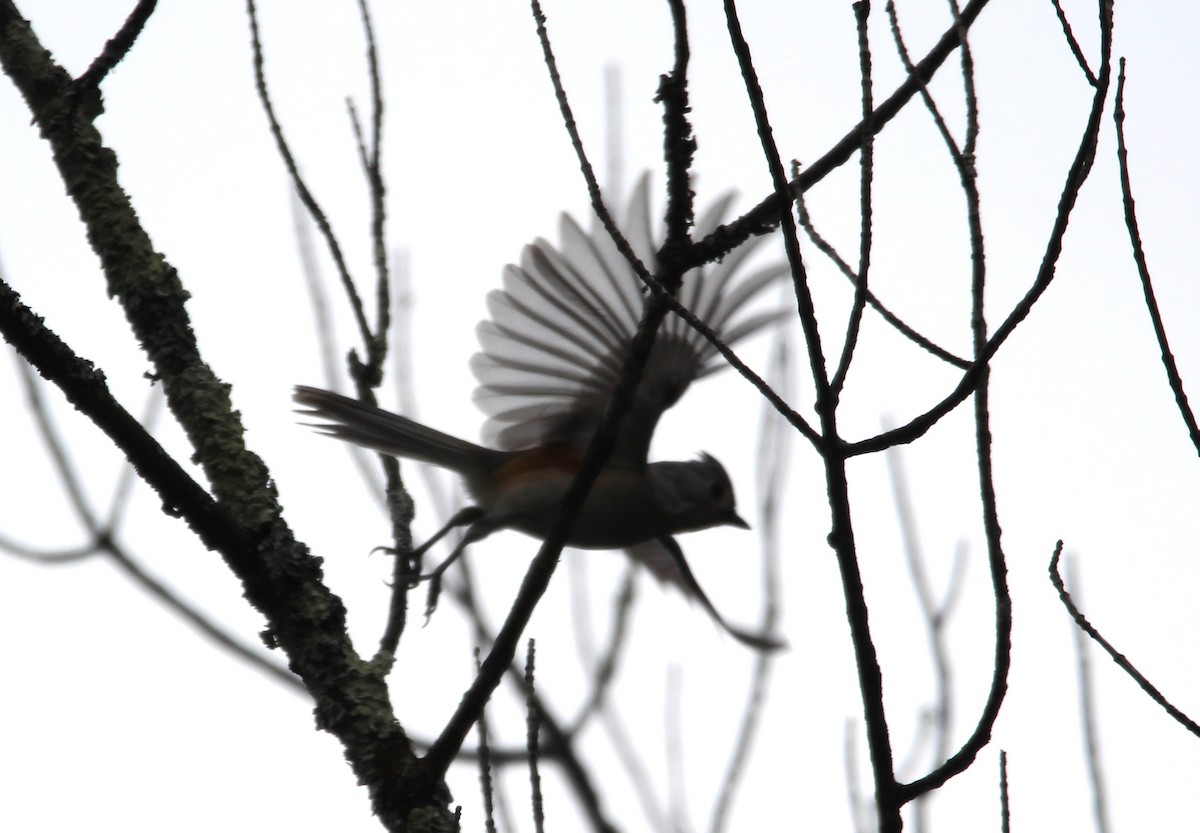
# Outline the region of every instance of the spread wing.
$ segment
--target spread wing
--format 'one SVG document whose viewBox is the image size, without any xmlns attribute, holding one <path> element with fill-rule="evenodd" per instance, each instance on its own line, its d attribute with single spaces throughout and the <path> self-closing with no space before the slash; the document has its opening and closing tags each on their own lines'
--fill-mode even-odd
<svg viewBox="0 0 1200 833">
<path fill-rule="evenodd" d="M 525 248 L 519 265 L 505 267 L 502 288 L 488 294 L 489 318 L 477 327 L 481 348 L 470 363 L 479 385 L 474 398 L 488 417 L 482 433 L 486 444 L 509 451 L 557 441 L 583 449 L 598 426 L 619 376 L 642 313 L 643 297 L 638 279 L 597 219 L 586 232 L 569 215 L 562 215 L 558 248 L 542 238 Z M 677 401 L 692 381 L 725 366 L 715 348 L 679 318 L 671 314 L 661 327 L 613 459 L 638 466 L 645 465 L 651 437 L 660 415 Z M 688 271 L 678 299 L 730 345 L 785 315 L 785 310 L 743 315 L 746 305 L 773 282 L 788 273 L 783 262 L 745 275 L 744 261 L 767 238 L 758 236 L 727 255 L 722 262 Z M 640 177 L 624 214 L 616 219 L 637 255 L 652 273 L 656 270 L 657 237 L 651 230 L 648 174 Z M 721 198 L 697 223 L 695 233 L 702 236 L 721 223 L 733 194 Z"/>
</svg>

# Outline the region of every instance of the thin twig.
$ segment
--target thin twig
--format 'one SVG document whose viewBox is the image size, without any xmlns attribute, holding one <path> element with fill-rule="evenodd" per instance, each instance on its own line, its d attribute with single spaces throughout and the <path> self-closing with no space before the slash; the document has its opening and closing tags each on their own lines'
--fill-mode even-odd
<svg viewBox="0 0 1200 833">
<path fill-rule="evenodd" d="M 487 707 L 480 712 L 476 727 L 478 738 L 478 763 L 481 793 L 483 799 L 485 819 L 485 830 L 489 833 L 496 833 L 494 805 L 495 790 L 492 775 Z M 480 653 L 478 647 L 474 651 L 477 670 L 478 669 Z"/>
<path fill-rule="evenodd" d="M 533 819 L 536 833 L 543 833 L 545 814 L 539 767 L 539 716 L 541 711 L 535 703 L 534 694 L 535 642 L 532 638 L 528 640 L 524 679 L 527 695 L 527 746 Z"/>
<path fill-rule="evenodd" d="M 954 354 L 934 342 L 901 319 L 878 298 L 868 287 L 865 291 L 866 302 L 890 325 L 902 335 L 936 357 L 960 369 L 970 368 L 970 361 Z M 797 196 L 797 212 L 800 226 L 819 251 L 829 258 L 842 274 L 857 286 L 858 278 L 854 270 L 841 256 L 827 239 L 819 233 L 813 222 L 803 194 Z"/>
<path fill-rule="evenodd" d="M 350 273 L 339 243 L 329 220 L 304 180 L 275 113 L 273 103 L 267 87 L 264 68 L 265 60 L 258 25 L 257 11 L 254 0 L 247 0 L 247 10 L 250 24 L 256 89 L 279 153 L 299 198 L 319 228 L 329 250 L 350 305 L 365 349 L 369 355 L 375 338 L 368 323 L 363 304 Z"/>
<path fill-rule="evenodd" d="M 322 370 L 323 386 L 337 391 L 339 379 L 331 305 L 314 249 L 311 227 L 298 193 L 293 189 L 290 194 L 289 205 L 292 221 L 293 238 L 300 266 L 300 271 L 310 303 L 314 322 L 314 329 Z"/>
<path fill-rule="evenodd" d="M 312 310 L 318 358 L 321 366 L 322 387 L 338 392 L 342 390 L 338 368 L 338 359 L 330 299 L 315 255 L 310 224 L 298 194 L 293 188 L 289 202 L 293 224 L 293 235 L 305 288 Z M 384 494 L 383 482 L 369 461 L 374 455 L 357 446 L 346 444 L 346 449 L 359 475 L 367 485 L 367 493 L 375 496 Z"/>
<path fill-rule="evenodd" d="M 1200 427 L 1191 408 L 1170 346 L 1154 291 L 1138 225 L 1128 165 L 1128 151 L 1125 143 L 1124 128 L 1125 113 L 1124 101 L 1125 59 L 1121 57 L 1119 71 L 1114 116 L 1117 138 L 1117 154 L 1125 218 L 1135 261 L 1142 286 L 1148 312 L 1150 316 L 1166 374 L 1177 404 L 1194 446 L 1200 454 Z"/>
<path fill-rule="evenodd" d="M 625 160 L 623 146 L 623 137 L 621 73 L 620 67 L 615 64 L 607 64 L 604 69 L 604 93 L 606 178 L 609 184 L 607 189 L 616 204 L 621 204 L 625 177 Z"/>
<path fill-rule="evenodd" d="M 677 663 L 670 663 L 666 670 L 666 681 L 662 713 L 669 813 L 673 830 L 682 832 L 692 830 L 688 815 L 688 805 L 686 787 L 684 735 L 681 724 L 683 709 L 683 688 L 682 671 Z"/>
<path fill-rule="evenodd" d="M 776 633 L 780 616 L 782 591 L 780 525 L 784 489 L 790 468 L 790 440 L 792 435 L 785 422 L 775 417 L 773 410 L 763 407 L 758 433 L 759 439 L 755 463 L 759 508 L 758 529 L 763 555 L 762 591 L 764 608 L 758 629 L 760 633 Z M 770 676 L 776 652 L 760 651 L 755 653 L 755 663 L 746 700 L 724 774 L 721 780 L 709 827 L 710 833 L 720 833 L 726 828 L 737 789 L 746 773 L 746 767 L 763 715 Z M 791 354 L 786 331 L 777 331 L 769 373 L 771 381 L 786 396 L 791 394 Z"/>
<path fill-rule="evenodd" d="M 862 146 L 860 152 L 860 249 L 854 297 L 840 359 L 831 381 L 831 389 L 835 397 L 840 397 L 855 351 L 865 309 L 872 243 L 872 193 L 874 146 L 874 133 L 870 126 L 873 113 L 871 58 L 868 30 L 870 7 L 869 0 L 860 0 L 853 5 L 858 37 L 862 94 L 861 99 L 863 118 Z"/>
<path fill-rule="evenodd" d="M 588 190 L 590 201 L 594 211 L 621 254 L 643 281 L 650 279 L 649 272 L 618 228 L 606 204 L 595 173 L 586 153 L 574 114 L 557 66 L 557 62 L 547 30 L 545 17 L 539 0 L 531 0 L 531 8 L 549 77 L 552 83 L 562 119 L 577 157 Z"/>
<path fill-rule="evenodd" d="M 555 761 L 575 794 L 584 815 L 596 833 L 616 833 L 616 828 L 608 819 L 599 794 L 582 760 L 573 747 L 573 732 L 565 729 L 536 692 L 529 693 L 525 687 L 523 670 L 514 660 L 507 670 L 507 676 L 530 703 L 539 710 L 538 718 L 545 740 L 541 745 L 541 756 Z M 465 562 L 459 571 L 463 578 L 462 584 L 450 589 L 451 594 L 462 607 L 472 628 L 476 643 L 484 646 L 492 644 L 494 629 L 484 618 L 475 593 L 471 572 Z M 493 763 L 525 762 L 527 751 L 499 751 L 492 749 Z"/>
<path fill-rule="evenodd" d="M 553 85 L 563 120 L 578 158 L 587 186 L 593 210 L 621 254 L 658 303 L 665 305 L 671 313 L 677 315 L 709 342 L 743 378 L 747 379 L 790 423 L 813 442 L 817 442 L 818 434 L 799 414 L 742 361 L 717 335 L 713 330 L 688 311 L 656 277 L 651 275 L 616 225 L 606 205 L 592 167 L 582 143 L 570 104 L 557 69 L 557 65 L 545 25 L 546 21 L 538 0 L 531 0 L 534 15 L 546 65 Z M 686 258 L 696 266 L 707 261 L 693 257 L 697 243 L 693 243 L 686 250 L 676 249 L 675 258 Z M 714 262 L 727 252 L 712 255 Z"/>
<path fill-rule="evenodd" d="M 1012 599 L 1007 583 L 1007 566 L 1002 544 L 993 468 L 989 378 L 985 357 L 993 342 L 988 341 L 985 311 L 985 289 L 986 269 L 978 190 L 973 158 L 965 153 L 956 156 L 952 153 L 966 201 L 972 265 L 971 298 L 971 331 L 975 366 L 980 368 L 978 383 L 973 390 L 977 466 L 989 571 L 993 591 L 996 629 L 991 678 L 987 697 L 971 734 L 957 751 L 923 777 L 901 787 L 902 799 L 908 801 L 930 792 L 965 770 L 988 742 L 1006 693 L 1011 661 L 1012 625 Z M 967 141 L 973 145 L 978 130 L 973 71 L 964 24 L 955 1 L 951 0 L 951 7 L 963 46 L 962 69 L 966 101 Z M 1084 179 L 1094 156 L 1096 135 L 1088 131 L 1076 161 Z M 1060 222 L 1064 206 L 1073 204 L 1078 188 L 1071 190 L 1075 178 L 1069 177 L 1060 204 Z M 1043 268 L 1053 274 L 1053 264 L 1043 261 Z M 1051 237 L 1061 247 L 1061 232 Z M 1102 110 L 1103 101 L 1093 103 L 1094 110 Z M 1094 118 L 1088 126 L 1098 125 Z"/>
<path fill-rule="evenodd" d="M 979 129 L 978 99 L 975 83 L 974 61 L 966 26 L 963 20 L 959 0 L 948 0 L 961 45 L 960 56 L 964 88 L 966 132 L 963 148 L 963 166 L 974 176 L 974 159 Z"/>
<path fill-rule="evenodd" d="M 824 423 L 832 414 L 835 404 L 828 377 L 814 305 L 803 260 L 801 255 L 785 170 L 771 127 L 762 90 L 748 45 L 742 32 L 734 0 L 725 0 L 724 6 L 730 38 L 753 112 L 765 159 L 772 178 L 788 262 L 791 268 L 801 326 L 817 395 L 817 410 L 823 422 L 821 434 L 809 438 L 820 443 L 830 436 Z"/>
<path fill-rule="evenodd" d="M 1076 667 L 1080 701 L 1080 712 L 1085 748 L 1085 761 L 1092 798 L 1093 816 L 1097 833 L 1108 833 L 1110 826 L 1108 821 L 1107 794 L 1100 751 L 1094 694 L 1094 682 L 1091 670 L 1088 644 L 1084 631 L 1076 626 L 1072 631 L 1076 657 Z M 1075 559 L 1067 558 L 1067 573 L 1076 598 L 1080 597 L 1080 583 L 1077 576 Z"/>
<path fill-rule="evenodd" d="M 306 694 L 304 686 L 292 673 L 222 628 L 200 609 L 153 576 L 117 539 L 115 525 L 101 523 L 91 508 L 78 473 L 75 459 L 68 451 L 42 395 L 42 386 L 27 363 L 19 363 L 19 371 L 26 385 L 30 409 L 42 439 L 67 494 L 69 502 L 91 541 L 77 549 L 54 553 L 35 554 L 27 550 L 11 550 L 22 557 L 42 564 L 63 565 L 97 553 L 106 555 L 141 589 L 191 625 L 205 637 L 243 662 L 297 693 Z M 116 494 L 128 494 L 127 488 L 120 488 L 132 467 L 122 465 Z M 114 499 L 109 518 L 120 518 L 123 503 Z"/>
<path fill-rule="evenodd" d="M 890 449 L 884 453 L 892 486 L 892 497 L 901 531 L 902 547 L 925 628 L 934 669 L 935 692 L 932 719 L 928 721 L 932 743 L 933 766 L 942 763 L 949 754 L 950 730 L 953 725 L 954 699 L 953 677 L 946 640 L 946 625 L 962 585 L 959 579 L 961 575 L 962 548 L 957 549 L 946 596 L 939 601 L 934 596 L 917 530 L 916 515 L 911 502 L 911 488 L 906 477 L 903 457 L 899 449 Z M 922 832 L 927 826 L 925 795 L 915 802 L 914 828 Z M 904 771 L 907 767 L 898 767 L 898 771 Z"/>
<path fill-rule="evenodd" d="M 568 559 L 566 567 L 570 599 L 570 613 L 576 656 L 583 670 L 590 674 L 596 665 L 596 655 L 595 636 L 592 630 L 591 585 L 589 578 L 589 567 L 590 559 Z M 627 577 L 632 571 L 632 562 L 627 565 L 626 573 Z"/>
<path fill-rule="evenodd" d="M 1097 85 L 1098 81 L 1088 65 L 1087 61 L 1075 36 L 1059 0 L 1051 0 L 1061 25 L 1069 47 L 1086 78 L 1093 87 Z"/>
<path fill-rule="evenodd" d="M 1007 764 L 1007 754 L 1005 750 L 1001 749 L 999 758 L 1000 766 L 1000 780 L 1001 828 L 1002 833 L 1009 833 L 1010 829 L 1010 815 L 1009 794 Z"/>
<path fill-rule="evenodd" d="M 661 833 L 678 833 L 666 809 L 661 806 L 653 787 L 653 780 L 641 756 L 641 743 L 634 740 L 630 735 L 627 727 L 620 719 L 609 703 L 605 701 L 600 708 L 601 725 L 609 739 L 622 771 L 626 774 L 631 787 L 651 830 Z"/>
<path fill-rule="evenodd" d="M 1131 677 L 1145 693 L 1167 713 L 1191 733 L 1200 737 L 1200 725 L 1168 701 L 1164 695 L 1142 674 L 1133 665 L 1126 657 L 1115 649 L 1113 645 L 1104 638 L 1075 605 L 1064 585 L 1063 580 L 1058 570 L 1063 544 L 1059 540 L 1050 563 L 1050 575 L 1052 583 L 1057 591 L 1061 600 L 1076 623 L 1088 636 L 1105 650 L 1117 665 Z"/>
<path fill-rule="evenodd" d="M 308 696 L 307 689 L 298 677 L 278 663 L 267 658 L 253 648 L 220 627 L 198 608 L 154 577 L 143 567 L 116 541 L 104 541 L 103 551 L 141 588 L 191 625 L 212 642 L 253 669 L 262 673 L 297 694 Z"/>
<path fill-rule="evenodd" d="M 593 651 L 588 660 L 587 669 L 591 675 L 589 696 L 566 731 L 569 736 L 578 735 L 592 715 L 600 710 L 607 700 L 608 692 L 615 679 L 619 660 L 623 649 L 629 645 L 629 624 L 636 595 L 637 568 L 631 560 L 627 565 L 621 584 L 614 598 L 611 635 L 607 641 L 605 653 L 597 661 Z M 586 598 L 586 592 L 581 592 L 575 598 Z"/>
<path fill-rule="evenodd" d="M 0 532 L 0 549 L 15 558 L 42 566 L 56 567 L 75 563 L 93 558 L 99 552 L 94 541 L 70 548 L 43 549 L 26 544 Z"/>
<path fill-rule="evenodd" d="M 391 550 L 393 557 L 393 570 L 387 620 L 373 661 L 389 665 L 393 661 L 399 642 L 407 623 L 407 604 L 410 578 L 414 567 L 411 556 L 413 545 L 411 528 L 415 513 L 415 505 L 400 476 L 398 459 L 381 454 L 381 464 L 387 486 L 385 493 L 393 540 Z"/>
<path fill-rule="evenodd" d="M 837 559 L 854 651 L 863 706 L 881 833 L 898 833 L 902 826 L 900 808 L 902 804 L 894 774 L 890 735 L 883 702 L 883 682 L 877 654 L 871 634 L 861 572 L 856 553 L 844 446 L 840 440 L 837 421 L 837 401 L 827 373 L 814 304 L 800 252 L 787 179 L 771 126 L 761 86 L 739 21 L 734 0 L 725 0 L 724 5 L 730 40 L 739 65 L 774 188 L 777 215 L 780 219 L 797 299 L 797 307 L 816 396 L 816 409 L 820 422 L 820 439 L 817 445 L 824 464 L 830 505 L 831 529 L 828 539 Z"/>
<path fill-rule="evenodd" d="M 75 82 L 77 89 L 98 88 L 105 78 L 128 53 L 147 24 L 156 7 L 157 0 L 138 0 L 137 4 L 115 35 L 105 43 L 105 47 L 84 73 L 79 76 Z"/>
<path fill-rule="evenodd" d="M 926 82 L 921 79 L 913 62 L 904 40 L 895 4 L 890 0 L 885 4 L 893 39 L 897 53 L 910 77 L 916 82 L 922 100 L 956 165 L 961 164 L 963 152 L 950 130 L 947 123 L 931 93 Z M 964 51 L 966 47 L 964 39 L 963 47 Z"/>
<path fill-rule="evenodd" d="M 364 170 L 368 183 L 371 201 L 371 217 L 370 236 L 376 275 L 376 315 L 375 340 L 369 345 L 373 352 L 368 359 L 368 377 L 372 378 L 381 373 L 387 347 L 387 337 L 390 326 L 391 304 L 390 293 L 391 281 L 389 273 L 385 228 L 386 218 L 386 191 L 382 168 L 382 132 L 384 117 L 384 104 L 379 59 L 372 17 L 367 0 L 358 0 L 366 42 L 371 95 L 372 132 Z"/>
<path fill-rule="evenodd" d="M 1002 323 L 998 326 L 953 390 L 939 402 L 922 414 L 899 427 L 872 437 L 846 444 L 846 453 L 851 456 L 874 452 L 892 445 L 911 442 L 918 439 L 969 396 L 980 382 L 991 360 L 1026 317 L 1053 281 L 1071 213 L 1094 162 L 1104 105 L 1111 75 L 1111 39 L 1112 21 L 1110 0 L 1098 0 L 1102 8 L 1109 13 L 1101 15 L 1101 39 L 1104 58 L 1088 121 L 1075 156 L 1066 178 L 1056 214 L 1037 275 L 1026 294 L 1016 303 Z M 967 18 L 965 10 L 963 14 L 964 26 Z"/>
<path fill-rule="evenodd" d="M 720 226 L 696 244 L 692 254 L 696 263 L 705 263 L 722 257 L 751 236 L 761 234 L 776 227 L 789 210 L 781 205 L 776 191 L 737 219 Z M 788 192 L 792 197 L 811 188 L 851 158 L 861 149 L 864 125 L 860 122 L 821 157 L 788 183 Z M 972 0 L 962 11 L 960 19 L 946 31 L 922 61 L 916 65 L 916 77 L 925 82 L 930 80 L 953 51 L 959 46 L 961 33 L 970 28 L 990 0 Z M 873 130 L 877 135 L 900 112 L 918 91 L 918 84 L 911 76 L 874 110 L 871 121 Z"/>
</svg>

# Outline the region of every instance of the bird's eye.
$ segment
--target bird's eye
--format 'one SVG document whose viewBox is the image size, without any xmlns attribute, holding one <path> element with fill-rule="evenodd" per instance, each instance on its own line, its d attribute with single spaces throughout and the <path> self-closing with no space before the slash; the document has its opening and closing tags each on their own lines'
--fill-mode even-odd
<svg viewBox="0 0 1200 833">
<path fill-rule="evenodd" d="M 726 487 L 724 483 L 719 481 L 715 481 L 709 485 L 709 489 L 708 490 L 711 497 L 715 499 L 720 499 L 726 494 Z"/>
</svg>

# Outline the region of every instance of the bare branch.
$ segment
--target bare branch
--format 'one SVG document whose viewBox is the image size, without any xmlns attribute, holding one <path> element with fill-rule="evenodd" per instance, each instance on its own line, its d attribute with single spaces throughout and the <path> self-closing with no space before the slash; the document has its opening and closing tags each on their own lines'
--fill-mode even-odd
<svg viewBox="0 0 1200 833">
<path fill-rule="evenodd" d="M 381 373 L 387 345 L 386 336 L 389 330 L 391 310 L 390 285 L 385 228 L 386 216 L 385 183 L 382 171 L 382 134 L 384 106 L 379 60 L 372 17 L 367 0 L 358 0 L 366 41 L 371 94 L 371 137 L 369 146 L 362 156 L 370 194 L 371 208 L 370 236 L 376 273 L 376 338 L 370 345 L 374 351 L 368 358 L 369 376 Z"/>
<path fill-rule="evenodd" d="M 922 61 L 916 65 L 916 77 L 911 77 L 874 110 L 871 121 L 872 128 L 877 135 L 898 114 L 918 91 L 917 78 L 927 83 L 960 43 L 961 34 L 971 27 L 989 0 L 972 0 L 962 11 L 958 21 L 947 30 Z M 735 221 L 720 226 L 698 243 L 693 253 L 697 263 L 710 262 L 735 248 L 751 236 L 761 234 L 776 227 L 790 210 L 781 205 L 776 191 Z M 793 197 L 809 189 L 847 161 L 861 148 L 864 125 L 860 122 L 819 159 L 806 167 L 802 174 L 788 183 L 788 193 Z"/>
<path fill-rule="evenodd" d="M 137 4 L 119 30 L 105 45 L 104 49 L 83 74 L 78 77 L 75 82 L 78 89 L 97 89 L 111 70 L 127 55 L 149 20 L 155 9 L 157 0 L 138 0 Z"/>
<path fill-rule="evenodd" d="M 726 19 L 731 41 L 748 94 L 767 165 L 770 170 L 789 263 L 791 267 L 799 315 L 814 385 L 821 437 L 817 445 L 824 461 L 831 516 L 831 530 L 828 540 L 835 553 L 841 577 L 867 727 L 868 746 L 873 773 L 881 833 L 898 833 L 902 826 L 900 813 L 901 801 L 894 773 L 890 735 L 883 702 L 882 674 L 870 630 L 861 572 L 857 559 L 845 459 L 837 425 L 837 399 L 827 374 L 814 304 L 800 252 L 785 172 L 768 118 L 767 109 L 748 46 L 741 29 L 734 0 L 725 0 Z"/>
<path fill-rule="evenodd" d="M 861 96 L 863 117 L 863 143 L 860 153 L 860 249 L 854 298 L 841 354 L 831 385 L 834 397 L 840 397 L 856 347 L 866 301 L 872 242 L 872 215 L 873 209 L 872 192 L 874 149 L 874 134 L 869 123 L 873 115 L 871 59 L 868 25 L 870 7 L 869 0 L 861 0 L 853 5 L 858 36 L 862 92 Z"/>
<path fill-rule="evenodd" d="M 628 646 L 629 623 L 636 594 L 636 580 L 637 568 L 631 560 L 627 565 L 622 581 L 613 602 L 613 626 L 604 655 L 597 661 L 593 655 L 587 658 L 588 670 L 592 676 L 589 696 L 566 732 L 573 736 L 578 734 L 592 714 L 601 710 L 606 702 L 609 689 L 615 680 L 618 663 L 622 650 Z M 573 587 L 573 596 L 580 602 L 588 597 L 584 589 L 575 592 Z M 582 623 L 577 623 L 576 634 L 580 632 Z"/>
<path fill-rule="evenodd" d="M 478 738 L 478 763 L 481 793 L 484 805 L 485 827 L 486 833 L 496 833 L 496 828 L 494 816 L 494 801 L 495 791 L 492 777 L 489 732 L 486 706 L 480 713 L 476 726 Z M 477 669 L 479 664 L 480 653 L 477 647 L 474 652 Z"/>
<path fill-rule="evenodd" d="M 538 0 L 531 0 L 539 38 L 542 44 L 544 57 L 564 122 L 569 134 L 587 184 L 593 210 L 623 257 L 628 262 L 640 281 L 647 287 L 657 303 L 664 305 L 709 341 L 737 372 L 753 384 L 764 397 L 802 433 L 812 441 L 816 442 L 818 435 L 811 426 L 756 374 L 705 324 L 697 318 L 676 299 L 672 291 L 649 273 L 616 225 L 605 203 L 593 168 L 587 157 L 560 75 L 545 25 L 546 21 Z M 686 247 L 676 246 L 673 251 L 675 260 L 686 259 L 694 265 L 711 261 L 695 259 L 694 254 L 699 243 Z M 714 261 L 726 252 L 713 255 Z"/>
<path fill-rule="evenodd" d="M 544 806 L 539 768 L 539 718 L 541 711 L 534 702 L 534 694 L 535 642 L 532 638 L 528 640 L 524 679 L 527 695 L 527 734 L 526 738 L 531 792 L 531 802 L 534 825 L 536 833 L 544 833 Z"/>
<path fill-rule="evenodd" d="M 304 180 L 274 110 L 274 106 L 267 86 L 264 68 L 265 59 L 258 24 L 257 10 L 254 0 L 247 0 L 247 11 L 250 24 L 256 89 L 279 153 L 300 200 L 318 227 L 334 262 L 344 291 L 350 304 L 366 353 L 370 356 L 376 336 L 371 331 L 362 301 L 351 275 L 340 245 L 329 220 Z"/>
<path fill-rule="evenodd" d="M 1106 833 L 1110 830 L 1107 807 L 1107 794 L 1099 745 L 1099 734 L 1096 722 L 1096 708 L 1094 698 L 1094 682 L 1091 672 L 1088 644 L 1083 630 L 1077 627 L 1072 629 L 1076 658 L 1076 669 L 1080 700 L 1080 713 L 1085 745 L 1085 760 L 1092 797 L 1093 816 L 1097 833 Z M 1080 586 L 1075 567 L 1075 560 L 1068 558 L 1067 570 L 1076 600 L 1080 597 Z"/>
<path fill-rule="evenodd" d="M 923 349 L 942 360 L 964 370 L 970 367 L 970 361 L 957 356 L 932 341 L 902 320 L 879 300 L 868 287 L 864 294 L 867 303 L 890 325 L 901 334 Z M 843 275 L 857 287 L 858 277 L 855 271 L 834 248 L 828 240 L 821 235 L 814 224 L 802 193 L 797 198 L 797 212 L 800 226 L 819 251 L 828 257 Z"/>
<path fill-rule="evenodd" d="M 791 433 L 786 423 L 774 417 L 773 410 L 764 407 L 758 432 L 759 441 L 756 455 L 757 493 L 760 497 L 758 530 L 763 552 L 762 588 L 764 609 L 758 630 L 763 633 L 776 633 L 780 616 L 782 590 L 780 529 L 782 496 L 789 471 Z M 721 782 L 709 827 L 711 833 L 720 833 L 726 828 L 736 792 L 745 775 L 745 768 L 763 716 L 769 680 L 775 655 L 771 652 L 757 652 L 748 693 L 733 746 Z M 786 395 L 791 395 L 791 355 L 786 335 L 778 333 L 770 370 L 771 382 Z"/>
<path fill-rule="evenodd" d="M 541 755 L 558 763 L 592 828 L 598 833 L 616 833 L 616 829 L 608 819 L 599 794 L 590 774 L 574 748 L 574 729 L 566 730 L 535 691 L 530 692 L 525 685 L 523 670 L 513 661 L 507 670 L 507 675 L 516 685 L 528 703 L 537 708 L 539 725 L 546 738 L 541 745 Z M 468 565 L 468 560 L 464 558 L 459 571 L 464 580 L 460 586 L 451 589 L 452 595 L 462 606 L 473 629 L 473 636 L 477 643 L 483 645 L 492 644 L 494 629 L 485 620 L 474 591 L 474 585 Z M 492 761 L 508 763 L 526 760 L 527 753 L 523 750 L 518 753 L 499 753 L 493 748 Z"/>
<path fill-rule="evenodd" d="M 1117 138 L 1117 154 L 1125 218 L 1135 261 L 1166 374 L 1180 412 L 1195 448 L 1200 454 L 1200 427 L 1190 406 L 1168 339 L 1155 295 L 1138 225 L 1128 166 L 1128 151 L 1125 143 L 1124 128 L 1125 113 L 1124 101 L 1125 61 L 1122 57 L 1120 64 L 1114 113 Z"/>
<path fill-rule="evenodd" d="M 999 758 L 1000 766 L 1000 780 L 1001 828 L 1002 833 L 1010 833 L 1010 820 L 1009 797 L 1007 766 L 1007 754 L 1005 750 L 1001 749 Z"/>
<path fill-rule="evenodd" d="M 1051 0 L 1061 25 L 1069 47 L 1086 78 L 1093 87 L 1097 85 L 1098 80 L 1088 65 L 1087 61 L 1075 36 L 1059 0 Z"/>
<path fill-rule="evenodd" d="M 662 725 L 663 725 L 669 813 L 673 829 L 681 833 L 692 829 L 687 810 L 688 805 L 686 790 L 684 735 L 681 724 L 681 715 L 684 701 L 682 671 L 677 663 L 671 663 L 666 670 L 666 682 L 663 704 Z"/>
<path fill-rule="evenodd" d="M 1124 655 L 1117 651 L 1111 643 L 1103 637 L 1075 605 L 1064 585 L 1058 566 L 1063 547 L 1062 541 L 1058 541 L 1050 563 L 1050 575 L 1052 583 L 1059 594 L 1060 599 L 1080 629 L 1105 650 L 1117 665 L 1131 677 L 1145 693 L 1167 713 L 1191 733 L 1200 737 L 1200 725 L 1168 701 L 1164 695 L 1142 674 L 1133 665 Z"/>
<path fill-rule="evenodd" d="M 1110 0 L 1098 0 L 1102 10 L 1101 21 L 1101 39 L 1104 58 L 1090 114 L 1080 144 L 1066 178 L 1055 218 L 1039 270 L 1030 288 L 986 342 L 951 393 L 931 408 L 905 425 L 864 440 L 848 443 L 847 454 L 853 456 L 880 450 L 891 445 L 911 442 L 922 436 L 971 394 L 984 376 L 988 364 L 1009 337 L 1024 320 L 1054 279 L 1069 219 L 1083 185 L 1089 176 L 1095 157 L 1101 120 L 1111 74 L 1111 39 L 1112 21 Z M 964 26 L 967 19 L 965 10 L 963 16 Z"/>
</svg>

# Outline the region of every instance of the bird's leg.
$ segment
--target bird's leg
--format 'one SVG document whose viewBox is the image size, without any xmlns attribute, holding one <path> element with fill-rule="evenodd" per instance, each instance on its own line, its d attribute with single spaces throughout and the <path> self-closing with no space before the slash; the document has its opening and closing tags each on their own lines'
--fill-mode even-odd
<svg viewBox="0 0 1200 833">
<path fill-rule="evenodd" d="M 468 506 L 460 510 L 441 528 L 408 556 L 412 562 L 418 564 L 424 553 L 456 527 L 474 523 L 485 515 L 485 510 L 475 506 Z M 417 567 L 418 572 L 405 574 L 400 577 L 410 585 L 414 585 L 420 581 L 430 578 L 432 574 L 428 575 L 422 575 Z M 389 548 L 376 548 L 383 549 L 396 555 L 395 551 Z M 439 572 L 445 567 L 440 565 L 435 572 Z"/>
<path fill-rule="evenodd" d="M 422 552 L 431 543 L 441 537 L 454 525 L 470 524 L 460 540 L 447 558 L 429 573 L 418 576 L 418 580 L 428 580 L 427 601 L 425 614 L 427 623 L 436 606 L 441 587 L 441 578 L 446 569 L 460 556 L 468 545 L 484 538 L 506 525 L 507 518 L 494 513 L 490 514 L 477 507 L 468 507 L 473 512 L 464 520 L 467 510 L 461 510 L 452 521 L 459 520 L 457 524 L 447 525 L 429 542 L 422 547 Z"/>
<path fill-rule="evenodd" d="M 697 599 L 715 622 L 734 639 L 749 647 L 762 651 L 772 651 L 784 647 L 784 642 L 762 634 L 755 634 L 728 624 L 716 609 L 700 586 L 685 558 L 679 544 L 670 536 L 662 536 L 658 540 L 671 556 L 680 571 L 683 585 L 689 595 Z"/>
</svg>

